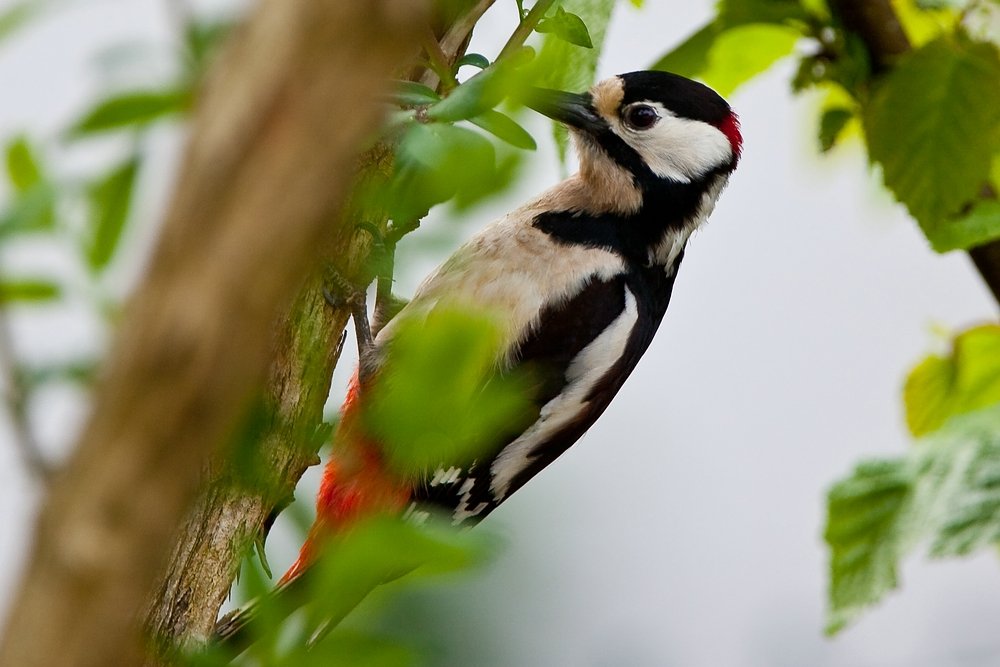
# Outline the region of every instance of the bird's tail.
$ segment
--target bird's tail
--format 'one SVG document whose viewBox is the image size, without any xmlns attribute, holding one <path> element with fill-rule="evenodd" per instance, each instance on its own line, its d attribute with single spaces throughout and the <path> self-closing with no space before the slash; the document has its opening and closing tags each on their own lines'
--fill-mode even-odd
<svg viewBox="0 0 1000 667">
<path fill-rule="evenodd" d="M 315 562 L 324 543 L 333 535 L 347 530 L 360 520 L 377 515 L 399 515 L 410 501 L 412 490 L 411 485 L 386 467 L 381 445 L 364 432 L 361 420 L 362 393 L 357 371 L 351 381 L 341 412 L 341 418 L 334 438 L 335 450 L 325 468 L 316 504 L 316 518 L 301 549 L 297 560 L 281 578 L 273 591 L 267 594 L 269 599 L 301 595 L 304 576 Z M 256 600 L 224 616 L 216 625 L 215 636 L 217 641 L 231 647 L 245 648 L 248 641 L 246 629 L 264 601 Z M 282 608 L 292 608 L 294 604 L 286 604 Z"/>
</svg>

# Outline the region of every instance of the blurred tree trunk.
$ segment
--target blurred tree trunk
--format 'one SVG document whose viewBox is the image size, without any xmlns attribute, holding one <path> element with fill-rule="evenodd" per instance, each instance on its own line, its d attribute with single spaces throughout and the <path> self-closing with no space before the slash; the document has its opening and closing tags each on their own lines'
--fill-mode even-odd
<svg viewBox="0 0 1000 667">
<path fill-rule="evenodd" d="M 23 666 L 129 665 L 141 663 L 145 648 L 139 619 L 184 515 L 195 498 L 207 461 L 218 456 L 251 406 L 270 361 L 276 325 L 319 260 L 352 183 L 356 156 L 378 120 L 376 101 L 390 73 L 415 54 L 415 35 L 423 23 L 422 4 L 406 0 L 264 0 L 222 55 L 205 87 L 176 193 L 148 271 L 130 303 L 95 398 L 94 411 L 66 468 L 54 481 L 38 520 L 33 550 L 0 647 L 0 664 Z"/>
<path fill-rule="evenodd" d="M 372 239 L 368 232 L 355 230 L 355 219 L 344 220 L 320 251 L 322 265 L 315 268 L 299 292 L 290 311 L 278 323 L 273 354 L 265 385 L 255 402 L 256 412 L 247 418 L 237 445 L 240 455 L 210 471 L 208 485 L 188 515 L 148 611 L 147 627 L 159 643 L 168 644 L 203 640 L 213 633 L 220 607 L 225 600 L 242 561 L 256 540 L 264 540 L 270 519 L 291 499 L 295 486 L 307 467 L 317 463 L 317 451 L 323 443 L 322 411 L 329 389 L 341 336 L 349 316 L 347 308 L 334 309 L 324 300 L 323 291 L 327 265 L 361 288 L 365 283 L 365 266 Z M 435 16 L 434 35 L 447 62 L 453 65 L 465 52 L 474 25 L 495 0 L 478 0 L 454 15 Z M 385 175 L 391 167 L 391 154 L 385 146 L 377 145 L 364 153 L 356 167 L 360 180 Z M 424 68 L 400 67 L 409 77 L 435 87 L 438 79 Z M 378 212 L 367 210 L 366 224 L 385 229 L 386 217 L 370 218 Z"/>
</svg>

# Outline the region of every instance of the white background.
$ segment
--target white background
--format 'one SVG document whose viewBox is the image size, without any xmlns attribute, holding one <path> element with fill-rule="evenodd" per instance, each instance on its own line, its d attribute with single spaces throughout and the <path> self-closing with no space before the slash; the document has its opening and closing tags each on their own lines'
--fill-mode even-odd
<svg viewBox="0 0 1000 667">
<path fill-rule="evenodd" d="M 665 322 L 645 358 L 605 415 L 583 440 L 491 516 L 484 526 L 503 537 L 507 547 L 481 577 L 453 587 L 451 598 L 429 617 L 400 621 L 443 626 L 452 634 L 435 665 L 666 665 L 720 667 L 907 667 L 990 666 L 1000 664 L 1000 569 L 995 552 L 957 561 L 908 560 L 902 571 L 903 588 L 834 640 L 822 637 L 826 560 L 822 539 L 825 489 L 862 457 L 899 455 L 909 444 L 902 420 L 899 389 L 909 367 L 942 345 L 938 328 L 962 328 L 995 317 L 995 305 L 964 254 L 934 255 L 904 211 L 881 190 L 858 145 L 847 145 L 820 159 L 814 148 L 816 99 L 790 97 L 787 84 L 794 64 L 787 62 L 731 97 L 744 122 L 745 155 L 710 224 L 691 241 Z M 22 130 L 49 137 L 110 86 L 161 81 L 170 74 L 166 52 L 176 38 L 164 4 L 150 0 L 104 0 L 68 6 L 0 48 L 0 137 Z M 621 2 L 599 71 L 602 76 L 642 68 L 710 17 L 711 2 L 648 2 L 641 12 Z M 4 430 L 0 432 L 0 501 L 6 522 L 0 540 L 0 610 L 7 606 L 27 551 L 39 497 Z M 72 296 L 66 308 L 19 312 L 15 334 L 25 356 L 41 359 L 104 346 L 104 332 Z M 560 177 L 551 147 L 542 147 L 508 201 L 489 203 L 457 222 L 437 213 L 427 227 L 456 227 L 463 237 Z M 47 452 L 64 453 L 87 408 L 77 392 L 64 388 L 46 392 L 33 410 Z M 178 149 L 179 131 L 167 129 L 153 138 L 162 169 L 143 178 L 140 223 L 128 241 L 141 250 L 149 245 Z M 57 248 L 27 246 L 1 259 L 8 268 L 46 266 L 70 278 L 77 270 Z M 511 27 L 513 2 L 499 2 L 473 48 L 490 55 Z M 404 246 L 400 291 L 405 295 L 448 250 L 430 258 Z M 79 170 L 111 158 L 119 147 L 100 143 L 65 157 Z M 296 550 L 280 526 L 270 541 L 271 564 L 280 571 Z M 95 55 L 121 42 L 153 44 L 146 57 Z M 117 266 L 109 288 L 120 293 L 138 267 Z M 530 125 L 541 138 L 547 133 L 541 122 Z"/>
</svg>

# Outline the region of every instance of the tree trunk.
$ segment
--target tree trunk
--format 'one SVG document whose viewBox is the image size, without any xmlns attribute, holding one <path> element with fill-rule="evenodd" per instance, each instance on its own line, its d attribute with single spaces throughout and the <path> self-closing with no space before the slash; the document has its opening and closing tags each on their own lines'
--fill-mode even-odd
<svg viewBox="0 0 1000 667">
<path fill-rule="evenodd" d="M 424 4 L 407 0 L 264 0 L 221 58 L 204 90 L 179 184 L 148 271 L 131 302 L 95 397 L 94 411 L 65 470 L 54 481 L 38 521 L 33 550 L 0 647 L 0 664 L 30 667 L 139 664 L 145 652 L 139 618 L 184 515 L 194 500 L 205 464 L 230 442 L 268 367 L 276 323 L 316 263 L 349 190 L 356 155 L 377 121 L 376 102 L 390 72 L 412 54 Z"/>
</svg>

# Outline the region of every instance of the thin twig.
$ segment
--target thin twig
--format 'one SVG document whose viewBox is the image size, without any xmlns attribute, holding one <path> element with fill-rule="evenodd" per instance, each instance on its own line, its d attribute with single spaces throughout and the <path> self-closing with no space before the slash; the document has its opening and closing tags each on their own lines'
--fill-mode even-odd
<svg viewBox="0 0 1000 667">
<path fill-rule="evenodd" d="M 452 70 L 452 64 L 448 62 L 448 57 L 443 51 L 436 37 L 428 26 L 423 36 L 422 43 L 423 48 L 428 58 L 429 64 L 432 69 L 439 79 L 441 87 L 445 92 L 453 89 L 459 85 Z"/>
<path fill-rule="evenodd" d="M 514 52 L 522 47 L 527 38 L 528 38 L 544 15 L 555 2 L 555 0 L 538 0 L 521 22 L 512 34 L 498 55 L 496 60 L 500 60 L 510 56 Z"/>
<path fill-rule="evenodd" d="M 440 50 L 449 64 L 453 65 L 466 50 L 472 31 L 484 13 L 494 4 L 495 0 L 481 0 L 449 28 L 439 42 Z M 440 82 L 437 75 L 432 69 L 428 69 L 422 75 L 419 82 L 432 88 L 436 89 Z"/>
<path fill-rule="evenodd" d="M 14 433 L 14 440 L 26 468 L 35 479 L 47 483 L 52 473 L 52 467 L 43 455 L 32 431 L 28 414 L 28 400 L 25 380 L 19 368 L 9 324 L 8 311 L 0 306 L 0 370 L 5 388 L 4 401 Z"/>
</svg>

